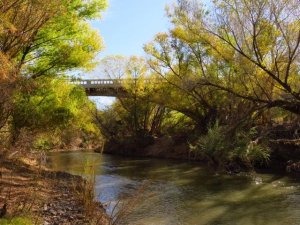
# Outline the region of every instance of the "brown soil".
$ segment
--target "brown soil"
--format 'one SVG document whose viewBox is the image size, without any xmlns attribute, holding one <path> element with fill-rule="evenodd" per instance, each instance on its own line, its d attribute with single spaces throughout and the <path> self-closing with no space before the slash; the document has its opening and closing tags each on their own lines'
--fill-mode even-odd
<svg viewBox="0 0 300 225">
<path fill-rule="evenodd" d="M 197 159 L 190 155 L 189 149 L 186 141 L 179 140 L 179 138 L 166 136 L 160 138 L 156 138 L 150 143 L 144 146 L 139 145 L 140 140 L 138 141 L 130 141 L 126 142 L 113 141 L 107 142 L 104 146 L 103 151 L 104 153 L 120 155 L 137 156 L 145 157 L 162 158 L 174 159 L 189 160 L 195 160 L 202 161 L 198 157 Z M 96 148 L 96 152 L 100 152 L 100 148 L 99 151 Z"/>
<path fill-rule="evenodd" d="M 71 225 L 94 224 L 104 225 L 109 224 L 109 219 L 100 203 L 95 203 L 97 206 L 92 214 L 87 215 L 87 211 L 78 193 L 78 189 L 84 181 L 81 177 L 62 172 L 54 172 L 32 165 L 28 165 L 28 160 L 21 161 L 16 159 L 9 159 L 0 154 L 0 211 L 3 211 L 3 206 L 7 204 L 7 211 L 5 217 L 8 218 L 25 215 L 30 217 L 36 224 L 51 225 Z"/>
</svg>

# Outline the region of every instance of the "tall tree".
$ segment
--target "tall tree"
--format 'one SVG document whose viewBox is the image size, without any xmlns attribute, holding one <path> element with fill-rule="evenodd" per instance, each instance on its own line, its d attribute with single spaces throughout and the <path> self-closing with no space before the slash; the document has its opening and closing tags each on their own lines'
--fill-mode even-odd
<svg viewBox="0 0 300 225">
<path fill-rule="evenodd" d="M 154 84 L 144 82 L 151 78 L 145 58 L 133 56 L 132 57 L 112 56 L 106 58 L 102 62 L 102 68 L 105 75 L 111 78 L 119 79 L 123 78 L 122 84 L 129 98 L 119 97 L 117 103 L 114 103 L 113 110 L 109 110 L 109 115 L 115 115 L 117 121 L 122 121 L 122 124 L 118 124 L 123 128 L 120 130 L 125 130 L 132 135 L 152 135 L 158 132 L 165 112 L 165 107 L 161 105 L 154 103 L 151 94 L 153 91 Z M 107 125 L 101 124 L 105 130 L 108 130 Z"/>
<path fill-rule="evenodd" d="M 168 12 L 175 26 L 173 33 L 181 40 L 188 44 L 189 49 L 198 60 L 196 62 L 204 75 L 196 82 L 202 86 L 209 86 L 268 108 L 278 107 L 300 115 L 299 69 L 300 55 L 299 56 L 300 32 L 299 24 L 300 8 L 299 2 L 295 0 L 282 1 L 250 0 L 222 0 L 214 1 L 210 13 L 201 5 L 200 1 L 190 0 L 180 0 L 177 5 Z M 217 73 L 213 73 L 206 65 L 214 60 L 218 62 L 214 66 Z M 203 56 L 197 55 L 199 46 L 209 54 Z"/>
<path fill-rule="evenodd" d="M 208 72 L 211 78 L 216 77 L 219 72 L 217 68 L 219 61 L 211 56 L 201 43 L 191 43 L 180 37 L 176 27 L 171 33 L 162 33 L 157 35 L 153 41 L 145 46 L 145 50 L 150 56 L 148 62 L 152 70 L 161 77 L 164 82 L 161 82 L 160 87 L 157 91 L 156 96 L 156 101 L 160 102 L 169 108 L 176 110 L 184 114 L 193 120 L 197 126 L 199 131 L 204 132 L 218 120 L 222 123 L 229 124 L 233 121 L 238 121 L 246 116 L 255 109 L 255 105 L 248 102 L 241 101 L 234 96 L 223 93 L 214 87 L 200 85 L 198 82 L 207 77 Z M 240 110 L 246 108 L 248 110 Z"/>
<path fill-rule="evenodd" d="M 88 20 L 99 18 L 106 5 L 106 0 L 53 0 L 49 1 L 37 0 L 4 0 L 0 2 L 0 61 L 1 65 L 0 74 L 0 128 L 5 125 L 10 115 L 16 116 L 16 104 L 20 103 L 19 99 L 32 99 L 28 94 L 40 89 L 41 84 L 41 80 L 50 83 L 51 79 L 45 79 L 42 77 L 49 77 L 54 78 L 58 76 L 63 76 L 67 71 L 82 69 L 91 69 L 95 65 L 94 58 L 103 47 L 101 38 L 97 33 L 89 27 Z M 30 120 L 26 120 L 27 126 Z M 33 125 L 39 122 L 34 121 Z M 37 116 L 36 119 L 41 118 Z"/>
<path fill-rule="evenodd" d="M 99 12 L 105 8 L 105 0 L 99 0 L 82 1 L 74 0 L 65 0 L 61 1 L 53 0 L 47 2 L 41 1 L 23 0 L 17 1 L 4 1 L 0 4 L 1 16 L 6 22 L 3 26 L 0 36 L 0 48 L 1 52 L 14 62 L 17 69 L 20 74 L 27 77 L 36 77 L 49 74 L 61 73 L 78 67 L 89 68 L 93 65 L 92 61 L 96 54 L 102 47 L 102 42 L 97 33 L 89 28 L 87 20 L 99 17 Z"/>
</svg>

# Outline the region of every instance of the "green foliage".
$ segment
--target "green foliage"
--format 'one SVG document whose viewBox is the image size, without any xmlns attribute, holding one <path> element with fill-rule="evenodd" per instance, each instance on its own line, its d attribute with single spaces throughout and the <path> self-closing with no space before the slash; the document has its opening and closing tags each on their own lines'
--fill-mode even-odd
<svg viewBox="0 0 300 225">
<path fill-rule="evenodd" d="M 164 106 L 182 113 L 192 121 L 196 135 L 202 135 L 196 144 L 191 146 L 191 151 L 201 155 L 217 166 L 228 162 L 237 161 L 250 164 L 269 160 L 270 151 L 260 137 L 261 134 L 255 134 L 245 129 L 233 131 L 236 127 L 246 123 L 250 126 L 268 129 L 277 123 L 283 124 L 293 121 L 298 121 L 297 117 L 300 113 L 299 77 L 300 47 L 299 22 L 299 5 L 289 0 L 285 2 L 255 1 L 249 5 L 249 1 L 231 1 L 221 0 L 213 1 L 208 10 L 200 1 L 181 0 L 168 9 L 168 16 L 173 26 L 169 32 L 157 34 L 152 42 L 145 45 L 144 49 L 149 56 L 148 64 L 155 75 L 162 77 L 164 81 L 157 90 L 156 97 Z M 217 120 L 222 126 L 212 126 Z M 285 18 L 283 21 L 277 18 Z"/>
<path fill-rule="evenodd" d="M 240 159 L 242 161 L 246 163 L 252 164 L 258 162 L 263 163 L 268 161 L 269 159 L 270 154 L 270 150 L 267 146 L 266 143 L 258 143 L 258 140 L 253 141 L 253 137 L 257 136 L 255 129 L 251 129 L 249 132 L 237 131 L 237 133 L 235 134 L 233 150 L 228 157 L 232 160 Z"/>
<path fill-rule="evenodd" d="M 102 132 L 108 139 L 115 138 L 122 138 L 128 136 L 141 136 L 156 135 L 161 132 L 161 128 L 162 122 L 166 114 L 165 108 L 145 100 L 138 98 L 134 100 L 130 99 L 116 101 L 110 108 L 98 113 L 98 121 Z"/>
<path fill-rule="evenodd" d="M 194 145 L 192 143 L 190 146 L 190 150 L 196 154 L 209 161 L 212 166 L 220 167 L 224 167 L 232 162 L 241 162 L 245 165 L 252 166 L 253 164 L 258 162 L 263 163 L 267 162 L 269 160 L 270 152 L 269 148 L 263 143 L 258 143 L 258 141 L 253 141 L 255 134 L 255 129 L 252 129 L 248 132 L 240 131 L 236 131 L 233 136 L 228 136 L 228 132 L 225 127 L 222 127 L 217 123 L 209 129 L 206 135 L 199 137 Z"/>
<path fill-rule="evenodd" d="M 218 160 L 222 160 L 227 157 L 225 156 L 226 152 L 225 150 L 227 146 L 225 133 L 224 132 L 222 127 L 218 125 L 218 123 L 213 126 L 213 127 L 209 128 L 209 129 L 206 135 L 200 136 L 195 145 L 190 145 L 191 152 L 192 151 L 198 152 L 209 159 L 213 161 Z"/>
<path fill-rule="evenodd" d="M 135 56 L 129 57 L 115 56 L 111 56 L 104 59 L 101 65 L 104 73 L 111 78 L 124 79 L 122 84 L 124 89 L 129 97 L 127 98 L 119 98 L 111 108 L 100 113 L 99 118 L 100 125 L 105 136 L 109 138 L 115 137 L 134 136 L 142 136 L 155 135 L 159 133 L 161 127 L 161 123 L 166 112 L 165 107 L 159 104 L 154 103 L 151 99 L 151 95 L 155 92 L 154 86 L 155 80 L 150 75 L 150 71 L 144 58 Z M 152 83 L 146 83 L 144 79 L 153 79 Z"/>
<path fill-rule="evenodd" d="M 32 1 L 14 1 L 8 0 L 4 5 L 0 3 L 1 14 L 0 19 L 5 22 L 0 27 L 0 37 L 1 53 L 0 55 L 10 59 L 14 66 L 16 66 L 15 75 L 35 78 L 42 76 L 56 76 L 64 72 L 79 68 L 84 69 L 92 69 L 95 65 L 94 58 L 103 47 L 102 41 L 98 33 L 89 26 L 88 20 L 100 18 L 102 11 L 107 7 L 107 0 L 53 0 L 45 2 L 40 0 Z"/>
<path fill-rule="evenodd" d="M 45 137 L 39 137 L 41 138 L 37 138 L 33 144 L 33 148 L 40 150 L 47 150 L 51 149 L 52 145 L 51 140 L 50 142 L 49 138 Z"/>
<path fill-rule="evenodd" d="M 195 129 L 195 126 L 193 122 L 190 118 L 186 116 L 182 113 L 175 111 L 171 110 L 167 110 L 167 112 L 162 122 L 162 134 L 169 135 L 175 135 L 186 134 Z"/>
<path fill-rule="evenodd" d="M 24 66 L 24 71 L 26 76 L 30 76 L 57 75 L 58 71 L 60 73 L 71 69 L 81 68 L 89 70 L 95 66 L 93 60 L 96 55 L 103 47 L 101 38 L 99 37 L 97 32 L 92 30 L 89 25 L 84 22 L 74 20 L 70 18 L 62 18 L 58 17 L 51 25 L 46 27 L 39 32 L 37 45 L 39 45 L 39 49 L 30 53 L 27 57 L 31 59 L 31 63 Z"/>
<path fill-rule="evenodd" d="M 174 26 L 172 30 L 165 34 L 159 34 L 152 43 L 146 45 L 145 50 L 152 56 L 150 63 L 155 71 L 167 77 L 166 71 L 175 75 L 174 77 L 183 81 L 188 80 L 193 81 L 191 77 L 195 76 L 197 83 L 193 89 L 184 89 L 190 94 L 199 87 L 201 93 L 202 89 L 237 97 L 267 108 L 278 107 L 300 115 L 298 103 L 300 99 L 298 94 L 299 86 L 299 68 L 300 36 L 297 27 L 299 27 L 299 5 L 290 0 L 284 2 L 280 1 L 272 2 L 264 0 L 255 2 L 249 5 L 249 1 L 231 1 L 221 0 L 213 1 L 211 7 L 211 13 L 207 14 L 206 9 L 200 1 L 183 0 L 169 9 L 168 14 Z M 208 99 L 208 92 L 201 96 L 208 104 L 212 98 Z M 202 104 L 201 108 L 208 107 Z M 220 102 L 220 97 L 215 99 Z M 284 16 L 284 20 L 278 20 Z"/>
<path fill-rule="evenodd" d="M 77 131 L 88 133 L 99 133 L 98 129 L 93 123 L 91 112 L 95 107 L 87 98 L 83 89 L 67 84 L 64 80 L 56 79 L 73 70 L 90 70 L 96 65 L 94 58 L 103 47 L 102 40 L 98 33 L 90 27 L 89 20 L 100 18 L 102 12 L 107 6 L 107 0 L 53 0 L 49 1 L 39 0 L 32 1 L 28 0 L 20 1 L 8 0 L 0 3 L 0 47 L 0 62 L 3 66 L 0 70 L 1 89 L 0 106 L 0 129 L 7 124 L 12 128 L 12 143 L 16 142 L 21 132 L 26 132 L 37 137 L 35 145 L 39 148 L 49 148 L 51 140 L 47 141 L 39 139 L 38 133 L 50 133 L 56 137 L 64 131 L 71 128 Z"/>
<path fill-rule="evenodd" d="M 90 101 L 81 87 L 71 85 L 60 79 L 41 78 L 27 84 L 32 88 L 28 92 L 20 91 L 15 97 L 15 109 L 12 115 L 13 131 L 16 139 L 21 129 L 26 129 L 32 132 L 39 132 L 41 133 L 50 132 L 52 137 L 59 134 L 71 127 L 74 131 L 78 129 L 88 133 L 99 133 L 98 129 L 94 123 L 91 112 L 95 110 L 95 105 Z M 49 141 L 44 140 L 45 136 L 41 140 L 37 139 L 35 145 L 37 148 L 44 147 L 50 147 Z"/>
<path fill-rule="evenodd" d="M 31 225 L 35 224 L 28 218 L 24 217 L 14 217 L 16 218 L 8 219 L 1 219 L 0 221 L 0 225 Z"/>
<path fill-rule="evenodd" d="M 72 0 L 68 8 L 71 10 L 69 11 L 75 11 L 76 15 L 80 18 L 87 19 L 93 19 L 101 17 L 101 13 L 107 6 L 107 1 L 101 0 L 88 0 L 84 1 L 80 0 Z"/>
<path fill-rule="evenodd" d="M 91 28 L 87 22 L 88 19 L 95 19 L 100 17 L 100 13 L 106 8 L 106 0 L 87 0 L 89 1 L 75 0 L 67 1 L 63 0 L 56 3 L 54 1 L 49 7 L 54 15 L 49 15 L 49 17 L 35 32 L 33 41 L 25 48 L 25 52 L 20 52 L 17 59 L 24 63 L 23 74 L 34 76 L 39 76 L 47 74 L 55 74 L 55 72 L 67 71 L 71 69 L 80 67 L 87 68 L 93 66 L 92 60 L 98 52 L 103 47 L 102 42 L 97 32 L 91 29 Z M 44 10 L 47 14 L 47 5 L 44 8 L 40 7 L 42 12 Z M 29 2 L 26 4 L 34 4 Z M 34 15 L 28 15 L 29 17 Z"/>
</svg>

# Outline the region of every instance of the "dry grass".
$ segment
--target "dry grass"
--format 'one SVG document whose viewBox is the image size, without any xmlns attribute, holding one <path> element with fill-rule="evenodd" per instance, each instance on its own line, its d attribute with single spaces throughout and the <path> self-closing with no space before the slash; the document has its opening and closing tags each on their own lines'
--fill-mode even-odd
<svg viewBox="0 0 300 225">
<path fill-rule="evenodd" d="M 124 199 L 118 200 L 116 204 L 114 205 L 110 215 L 111 219 L 110 224 L 108 225 L 123 225 L 127 224 L 126 220 L 134 211 L 136 209 L 145 201 L 145 196 L 144 198 L 145 191 L 149 185 L 148 182 L 144 182 L 131 196 Z"/>
<path fill-rule="evenodd" d="M 95 193 L 94 189 L 96 181 L 96 177 L 94 171 L 94 166 L 89 163 L 91 162 L 87 162 L 84 169 L 85 170 L 85 174 L 87 175 L 85 180 L 81 180 L 80 182 L 77 181 L 73 182 L 73 186 L 78 199 L 81 201 L 84 207 L 86 216 L 91 219 L 90 220 L 90 224 L 93 225 L 97 225 L 110 224 L 109 220 L 110 220 L 106 213 L 105 214 L 105 210 L 100 203 L 95 201 Z"/>
<path fill-rule="evenodd" d="M 1 161 L 0 168 L 2 175 L 0 182 L 0 210 L 5 201 L 7 204 L 7 221 L 14 218 L 31 218 L 32 224 L 43 224 L 42 221 L 46 221 L 50 224 L 72 225 L 77 224 L 108 225 L 108 219 L 103 208 L 98 204 L 93 201 L 93 183 L 84 181 L 80 177 L 61 172 L 54 172 L 45 170 L 37 165 L 35 167 L 29 166 L 19 161 L 6 160 Z M 77 193 L 70 186 L 72 183 L 77 184 Z M 82 198 L 78 199 L 81 194 Z"/>
<path fill-rule="evenodd" d="M 85 180 L 79 183 L 77 181 L 73 182 L 73 186 L 78 198 L 79 198 L 84 206 L 87 216 L 93 219 L 89 222 L 94 225 L 104 224 L 113 225 L 123 225 L 127 224 L 126 220 L 143 201 L 145 200 L 144 195 L 145 191 L 148 187 L 148 183 L 143 183 L 131 196 L 124 199 L 117 200 L 117 203 L 113 202 L 110 202 L 105 205 L 106 208 L 112 208 L 112 209 L 108 217 L 100 203 L 96 202 L 95 189 L 96 183 L 96 179 L 94 167 L 90 162 L 86 162 L 85 169 L 85 175 L 87 175 Z"/>
</svg>

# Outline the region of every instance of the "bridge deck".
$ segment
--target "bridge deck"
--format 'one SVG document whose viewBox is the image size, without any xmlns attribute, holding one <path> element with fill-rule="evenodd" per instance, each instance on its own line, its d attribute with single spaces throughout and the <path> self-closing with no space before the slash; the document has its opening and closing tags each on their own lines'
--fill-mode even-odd
<svg viewBox="0 0 300 225">
<path fill-rule="evenodd" d="M 129 84 L 133 84 L 139 80 L 135 79 L 92 79 L 88 80 L 80 80 L 70 81 L 71 84 L 74 84 L 79 85 L 85 88 L 91 88 L 108 87 L 121 87 L 124 85 Z M 147 84 L 152 83 L 153 83 L 154 80 L 152 79 L 144 79 L 143 82 Z"/>
<path fill-rule="evenodd" d="M 122 97 L 126 96 L 127 92 L 124 86 L 128 85 L 133 84 L 139 80 L 136 79 L 91 79 L 87 80 L 78 80 L 70 81 L 71 84 L 79 85 L 85 88 L 87 95 L 92 96 L 107 96 L 118 97 Z M 145 84 L 149 84 L 158 81 L 151 79 L 146 79 L 142 80 Z"/>
</svg>

